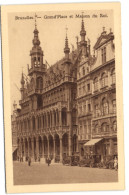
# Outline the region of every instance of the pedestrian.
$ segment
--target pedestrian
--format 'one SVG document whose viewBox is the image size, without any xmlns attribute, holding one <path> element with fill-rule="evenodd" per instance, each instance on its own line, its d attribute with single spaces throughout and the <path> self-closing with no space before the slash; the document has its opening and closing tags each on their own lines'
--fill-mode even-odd
<svg viewBox="0 0 129 195">
<path fill-rule="evenodd" d="M 51 161 L 51 160 L 48 156 L 47 161 L 48 167 L 50 165 Z"/>
<path fill-rule="evenodd" d="M 115 155 L 114 162 L 114 167 L 117 172 L 118 166 L 118 161 L 116 156 Z"/>
<path fill-rule="evenodd" d="M 28 157 L 28 166 L 31 166 L 31 157 Z"/>
</svg>

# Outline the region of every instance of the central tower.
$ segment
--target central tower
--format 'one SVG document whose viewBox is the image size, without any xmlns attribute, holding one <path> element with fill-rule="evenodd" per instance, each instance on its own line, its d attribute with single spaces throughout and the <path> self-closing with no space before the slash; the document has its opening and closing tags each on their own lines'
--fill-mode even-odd
<svg viewBox="0 0 129 195">
<path fill-rule="evenodd" d="M 28 74 L 30 78 L 30 84 L 28 96 L 29 94 L 31 101 L 31 109 L 34 110 L 40 108 L 42 108 L 43 104 L 42 96 L 44 85 L 44 77 L 46 70 L 46 66 L 43 62 L 43 51 L 40 45 L 39 35 L 38 37 L 39 32 L 37 28 L 36 19 L 35 20 L 35 28 L 33 32 L 34 33 L 34 37 L 32 41 L 33 45 L 31 51 L 30 50 L 31 61 L 31 65 L 30 69 L 28 66 Z"/>
</svg>

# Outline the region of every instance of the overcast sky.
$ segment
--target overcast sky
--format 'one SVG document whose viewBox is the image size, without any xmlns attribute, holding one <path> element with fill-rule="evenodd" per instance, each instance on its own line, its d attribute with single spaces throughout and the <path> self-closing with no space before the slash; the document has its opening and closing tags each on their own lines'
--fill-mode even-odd
<svg viewBox="0 0 129 195">
<path fill-rule="evenodd" d="M 66 30 L 65 29 L 67 25 L 68 31 L 69 46 L 71 51 L 71 43 L 76 47 L 76 36 L 79 36 L 79 42 L 80 40 L 81 18 L 77 18 L 76 15 L 81 14 L 82 10 L 76 11 L 60 12 L 35 12 L 40 18 L 37 19 L 37 28 L 39 32 L 39 37 L 41 44 L 41 46 L 44 52 L 44 63 L 46 59 L 50 66 L 56 62 L 56 61 L 61 59 L 64 55 L 64 50 Z M 30 58 L 29 54 L 32 47 L 33 33 L 34 29 L 35 21 L 34 19 L 20 19 L 16 20 L 14 16 L 23 17 L 29 16 L 34 18 L 35 13 L 29 12 L 25 13 L 12 13 L 8 15 L 9 33 L 9 53 L 10 69 L 11 99 L 12 105 L 15 99 L 18 105 L 20 98 L 20 93 L 17 87 L 20 89 L 20 84 L 22 69 L 25 74 L 27 74 L 27 64 L 31 65 L 30 64 Z M 83 14 L 91 16 L 84 19 L 85 24 L 86 36 L 91 40 L 91 52 L 94 45 L 102 31 L 103 26 L 108 34 L 111 27 L 114 33 L 113 22 L 113 14 L 112 10 L 107 10 L 91 11 L 85 10 Z M 45 19 L 44 16 L 54 16 L 56 15 L 68 16 L 67 18 Z M 100 13 L 109 16 L 100 18 Z M 97 18 L 92 17 L 94 14 L 98 16 Z M 71 14 L 74 18 L 70 18 Z"/>
</svg>

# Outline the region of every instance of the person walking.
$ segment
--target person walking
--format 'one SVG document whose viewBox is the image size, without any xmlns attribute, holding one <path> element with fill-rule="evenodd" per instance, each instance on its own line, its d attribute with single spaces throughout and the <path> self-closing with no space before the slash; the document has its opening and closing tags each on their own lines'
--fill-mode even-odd
<svg viewBox="0 0 129 195">
<path fill-rule="evenodd" d="M 51 161 L 51 160 L 48 156 L 47 161 L 48 167 L 50 165 Z"/>
<path fill-rule="evenodd" d="M 28 166 L 31 166 L 31 157 L 28 157 Z"/>
</svg>

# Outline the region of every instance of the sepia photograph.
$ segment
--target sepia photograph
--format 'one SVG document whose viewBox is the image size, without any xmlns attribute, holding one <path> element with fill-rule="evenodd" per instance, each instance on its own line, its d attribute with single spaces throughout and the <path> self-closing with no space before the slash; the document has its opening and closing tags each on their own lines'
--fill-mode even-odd
<svg viewBox="0 0 129 195">
<path fill-rule="evenodd" d="M 6 177 L 6 187 L 8 193 L 17 192 L 71 191 L 113 189 L 124 189 L 124 177 L 123 130 L 122 81 L 121 66 L 121 48 L 120 23 L 115 21 L 120 17 L 120 3 L 107 3 L 107 6 L 101 3 L 93 4 L 84 4 L 42 5 L 12 6 L 2 6 L 2 31 L 3 75 L 4 110 L 8 113 L 4 115 L 5 129 Z"/>
</svg>

